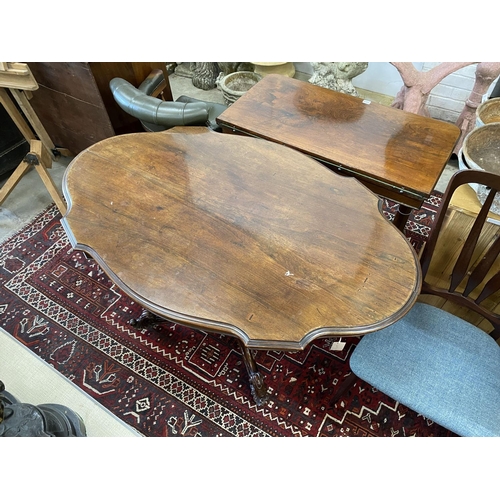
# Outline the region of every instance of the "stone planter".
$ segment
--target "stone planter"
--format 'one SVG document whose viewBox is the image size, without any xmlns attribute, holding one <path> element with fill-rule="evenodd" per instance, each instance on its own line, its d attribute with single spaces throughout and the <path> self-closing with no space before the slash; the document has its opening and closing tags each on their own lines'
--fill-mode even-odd
<svg viewBox="0 0 500 500">
<path fill-rule="evenodd" d="M 498 174 L 500 174 L 500 123 L 491 123 L 476 128 L 470 132 L 464 140 L 463 147 L 463 154 L 468 166 L 475 169 L 484 170 Z"/>
<path fill-rule="evenodd" d="M 262 76 L 256 73 L 247 71 L 243 71 L 239 72 L 235 72 L 225 76 L 219 80 L 217 84 L 223 95 L 224 99 L 228 105 L 231 105 L 254 85 L 263 78 Z"/>
<path fill-rule="evenodd" d="M 295 66 L 290 62 L 253 62 L 255 67 L 254 71 L 260 75 L 265 76 L 269 74 L 278 74 L 291 77 L 295 76 Z"/>
<path fill-rule="evenodd" d="M 486 124 L 474 129 L 464 138 L 463 146 L 460 152 L 463 156 L 461 161 L 466 167 L 471 169 L 488 171 L 496 174 L 500 174 L 500 122 Z M 484 185 L 479 188 L 475 185 L 470 185 L 476 192 L 479 202 L 483 204 L 488 194 L 489 190 Z M 491 211 L 500 215 L 500 196 L 497 194 L 491 207 Z M 460 166 L 460 156 L 459 158 L 459 166 Z"/>
<path fill-rule="evenodd" d="M 500 98 L 492 98 L 494 99 L 489 99 L 480 104 L 476 112 L 476 126 L 479 127 L 489 123 L 493 123 L 500 122 Z"/>
</svg>

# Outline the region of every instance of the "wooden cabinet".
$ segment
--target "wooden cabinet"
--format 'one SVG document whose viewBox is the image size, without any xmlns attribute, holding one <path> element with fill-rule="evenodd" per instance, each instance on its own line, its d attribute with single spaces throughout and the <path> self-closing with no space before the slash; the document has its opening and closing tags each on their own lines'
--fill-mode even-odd
<svg viewBox="0 0 500 500">
<path fill-rule="evenodd" d="M 34 91 L 30 102 L 56 147 L 65 148 L 76 154 L 91 145 L 106 138 L 119 134 L 143 131 L 139 120 L 125 113 L 115 102 L 109 88 L 109 81 L 115 77 L 122 77 L 136 87 L 146 78 L 152 69 L 161 69 L 164 73 L 167 84 L 164 94 L 165 100 L 173 100 L 168 81 L 166 63 L 134 62 L 30 62 L 28 64 L 39 86 L 38 90 Z"/>
</svg>

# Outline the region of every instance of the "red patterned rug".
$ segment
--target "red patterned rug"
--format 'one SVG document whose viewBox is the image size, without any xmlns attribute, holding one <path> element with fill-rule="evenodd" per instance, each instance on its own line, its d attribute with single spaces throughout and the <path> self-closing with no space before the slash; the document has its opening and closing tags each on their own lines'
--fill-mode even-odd
<svg viewBox="0 0 500 500">
<path fill-rule="evenodd" d="M 251 395 L 245 367 L 237 342 L 232 337 L 209 334 L 171 323 L 138 330 L 130 326 L 129 321 L 140 314 L 141 308 L 112 283 L 93 260 L 81 252 L 73 251 L 61 225 L 59 211 L 52 205 L 0 246 L 0 324 L 6 331 L 120 418 L 147 436 L 452 436 L 450 432 L 403 406 L 361 381 L 333 407 L 329 403 L 337 385 L 349 371 L 348 358 L 358 339 L 349 340 L 342 352 L 331 351 L 332 339 L 316 340 L 302 352 L 290 353 L 271 351 L 256 351 L 256 360 L 268 383 L 270 396 L 267 405 L 256 407 Z M 428 235 L 440 198 L 437 192 L 407 223 L 407 236 L 417 249 Z M 386 202 L 382 210 L 389 219 L 394 212 L 394 204 Z"/>
<path fill-rule="evenodd" d="M 423 244 L 427 239 L 434 224 L 435 219 L 442 197 L 442 193 L 434 191 L 428 199 L 423 203 L 421 208 L 417 210 L 413 210 L 405 226 L 405 235 L 417 252 L 417 254 Z M 395 212 L 399 206 L 397 203 L 387 200 L 382 200 L 382 212 L 387 219 L 393 221 Z"/>
</svg>

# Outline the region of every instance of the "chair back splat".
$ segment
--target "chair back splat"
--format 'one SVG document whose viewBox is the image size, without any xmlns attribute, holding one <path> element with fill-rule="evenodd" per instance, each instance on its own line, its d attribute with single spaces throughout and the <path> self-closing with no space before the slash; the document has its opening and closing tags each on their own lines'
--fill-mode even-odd
<svg viewBox="0 0 500 500">
<path fill-rule="evenodd" d="M 485 304 L 485 300 L 491 297 L 500 290 L 500 265 L 497 272 L 492 273 L 492 267 L 495 263 L 500 252 L 500 232 L 496 234 L 494 239 L 484 251 L 478 250 L 477 245 L 485 224 L 488 219 L 488 214 L 495 197 L 500 188 L 500 176 L 489 172 L 473 170 L 459 171 L 451 178 L 441 203 L 434 228 L 424 249 L 421 258 L 421 262 L 423 277 L 422 294 L 429 294 L 438 296 L 478 313 L 492 324 L 493 329 L 489 334 L 497 341 L 500 337 L 500 315 L 493 312 L 493 307 L 499 302 L 498 298 Z M 451 199 L 457 188 L 464 184 L 475 184 L 484 185 L 489 188 L 489 193 L 467 236 L 463 245 L 454 252 L 456 258 L 447 289 L 434 285 L 428 273 L 440 235 L 445 224 Z"/>
</svg>

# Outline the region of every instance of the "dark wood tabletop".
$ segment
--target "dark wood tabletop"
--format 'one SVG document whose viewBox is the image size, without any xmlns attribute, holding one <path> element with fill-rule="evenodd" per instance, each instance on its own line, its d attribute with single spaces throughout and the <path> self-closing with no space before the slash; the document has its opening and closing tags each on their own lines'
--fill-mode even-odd
<svg viewBox="0 0 500 500">
<path fill-rule="evenodd" d="M 355 179 L 343 177 L 293 149 L 260 139 L 217 133 L 201 127 L 178 127 L 165 132 L 132 134 L 112 137 L 90 147 L 75 158 L 66 171 L 62 186 L 69 208 L 62 221 L 73 246 L 92 255 L 112 280 L 148 313 L 205 331 L 232 335 L 239 338 L 254 400 L 260 405 L 267 401 L 267 387 L 251 353 L 251 348 L 298 350 L 317 337 L 361 335 L 381 328 L 399 320 L 415 302 L 421 287 L 421 276 L 416 254 L 402 234 L 379 213 L 379 199 Z"/>
<path fill-rule="evenodd" d="M 315 161 L 289 148 L 258 139 L 218 133 L 195 127 L 183 127 L 164 132 L 131 134 L 107 139 L 90 147 L 75 158 L 65 173 L 63 189 L 70 208 L 62 221 L 73 245 L 91 254 L 117 285 L 148 310 L 170 320 L 205 330 L 234 335 L 250 348 L 300 349 L 316 337 L 331 335 L 359 335 L 384 327 L 401 318 L 415 302 L 420 289 L 420 273 L 415 252 L 401 233 L 379 213 L 377 197 L 354 179 L 342 177 Z"/>
<path fill-rule="evenodd" d="M 267 75 L 220 115 L 217 119 L 224 132 L 233 132 L 264 138 L 293 148 L 306 154 L 343 173 L 355 176 L 375 193 L 414 208 L 419 208 L 424 200 L 429 197 L 449 159 L 460 133 L 459 128 L 453 124 L 407 112 L 281 75 Z"/>
</svg>

